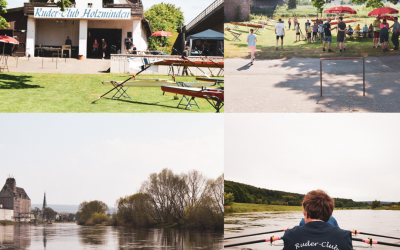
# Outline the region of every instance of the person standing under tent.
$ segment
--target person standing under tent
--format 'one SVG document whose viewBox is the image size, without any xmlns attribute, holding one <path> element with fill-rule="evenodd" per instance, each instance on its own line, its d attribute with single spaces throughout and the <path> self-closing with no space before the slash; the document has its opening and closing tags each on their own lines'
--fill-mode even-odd
<svg viewBox="0 0 400 250">
<path fill-rule="evenodd" d="M 325 33 L 323 45 L 323 51 L 325 51 L 325 45 L 327 41 L 328 43 L 328 52 L 333 52 L 330 48 L 332 40 L 331 29 L 332 31 L 330 23 L 331 19 L 329 17 L 327 21 L 323 26 L 324 32 Z"/>
<path fill-rule="evenodd" d="M 279 21 L 280 22 L 275 25 L 276 42 L 276 50 L 278 50 L 278 43 L 280 37 L 281 39 L 281 49 L 283 49 L 283 39 L 285 35 L 284 24 L 283 25 L 282 20 L 280 17 Z"/>
<path fill-rule="evenodd" d="M 380 25 L 380 42 L 382 47 L 382 51 L 385 52 L 389 51 L 388 50 L 389 32 L 389 25 L 386 21 L 386 19 L 383 19 L 383 21 Z"/>
<path fill-rule="evenodd" d="M 103 55 L 102 60 L 106 59 L 105 58 L 105 55 L 107 47 L 107 44 L 104 38 L 102 40 L 102 51 Z"/>
<path fill-rule="evenodd" d="M 395 47 L 394 46 L 394 50 L 398 50 L 399 46 L 399 39 L 400 25 L 398 21 L 398 17 L 394 17 L 395 23 L 389 28 L 392 28 L 393 27 L 392 42 Z"/>
<path fill-rule="evenodd" d="M 203 52 L 202 50 L 203 55 L 208 56 L 209 56 L 210 46 L 211 45 L 209 45 L 207 40 L 205 40 L 202 46 Z"/>
<path fill-rule="evenodd" d="M 252 28 L 250 29 L 250 33 L 247 37 L 248 46 L 249 46 L 251 53 L 251 65 L 253 65 L 253 62 L 255 58 L 255 51 L 256 47 L 257 37 L 254 33 L 254 29 Z"/>
<path fill-rule="evenodd" d="M 340 53 L 342 52 L 342 45 L 345 52 L 345 50 L 344 39 L 346 35 L 346 25 L 343 21 L 343 19 L 340 15 L 339 19 L 338 27 L 337 40 L 337 41 L 339 45 L 339 49 L 341 49 L 337 52 Z"/>
<path fill-rule="evenodd" d="M 183 53 L 184 58 L 182 59 L 187 58 L 188 58 L 189 54 L 189 46 L 185 46 L 185 48 L 183 52 Z M 184 66 L 182 71 L 182 75 L 183 77 L 186 73 L 187 76 L 189 76 L 188 71 L 188 66 Z"/>
<path fill-rule="evenodd" d="M 373 48 L 377 48 L 378 46 L 378 44 L 380 36 L 380 18 L 381 17 L 377 16 L 373 23 L 374 35 L 373 44 Z"/>
<path fill-rule="evenodd" d="M 92 49 L 94 56 L 94 58 L 97 58 L 98 57 L 99 43 L 98 44 L 97 39 L 95 39 L 93 45 L 93 49 Z"/>
<path fill-rule="evenodd" d="M 65 45 L 71 45 L 72 47 L 72 42 L 70 38 L 69 37 L 68 35 L 65 43 Z"/>
<path fill-rule="evenodd" d="M 353 250 L 352 239 L 352 235 L 351 231 L 343 230 L 336 226 L 331 225 L 328 222 L 332 215 L 334 208 L 334 200 L 322 190 L 315 190 L 307 193 L 304 197 L 302 205 L 305 223 L 304 225 L 295 227 L 291 229 L 286 230 L 282 238 L 284 245 L 283 250 L 314 249 L 318 250 L 327 249 Z"/>
</svg>

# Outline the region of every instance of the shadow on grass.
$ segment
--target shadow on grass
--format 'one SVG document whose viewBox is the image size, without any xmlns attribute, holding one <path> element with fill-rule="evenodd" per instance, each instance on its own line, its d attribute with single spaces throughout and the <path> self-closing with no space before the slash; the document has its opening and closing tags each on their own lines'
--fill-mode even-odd
<svg viewBox="0 0 400 250">
<path fill-rule="evenodd" d="M 121 99 L 115 100 L 117 99 L 105 98 L 106 97 L 102 98 L 105 99 L 113 101 L 119 101 L 128 103 L 133 104 L 137 104 L 149 106 L 155 106 L 169 108 L 178 108 L 175 106 L 171 106 L 163 105 L 156 103 L 148 103 L 135 101 L 131 100 Z"/>
<path fill-rule="evenodd" d="M 32 76 L 22 75 L 2 74 L 0 74 L 0 89 L 20 89 L 39 88 L 45 88 L 39 85 L 34 85 L 26 84 L 30 82 L 31 82 Z"/>
</svg>

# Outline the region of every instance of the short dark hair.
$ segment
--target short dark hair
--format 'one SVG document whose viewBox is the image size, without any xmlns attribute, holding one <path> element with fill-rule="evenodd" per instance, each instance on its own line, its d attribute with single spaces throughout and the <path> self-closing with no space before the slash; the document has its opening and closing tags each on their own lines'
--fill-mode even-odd
<svg viewBox="0 0 400 250">
<path fill-rule="evenodd" d="M 309 192 L 304 196 L 303 203 L 302 205 L 305 212 L 307 212 L 308 217 L 312 219 L 320 219 L 326 222 L 328 221 L 332 214 L 334 209 L 334 200 L 322 190 L 314 190 Z"/>
<path fill-rule="evenodd" d="M 338 18 L 341 20 L 343 20 L 343 17 L 341 16 Z"/>
<path fill-rule="evenodd" d="M 281 20 L 283 19 L 279 18 L 279 22 L 283 21 Z"/>
<path fill-rule="evenodd" d="M 395 20 L 398 20 L 398 17 L 394 17 Z"/>
</svg>

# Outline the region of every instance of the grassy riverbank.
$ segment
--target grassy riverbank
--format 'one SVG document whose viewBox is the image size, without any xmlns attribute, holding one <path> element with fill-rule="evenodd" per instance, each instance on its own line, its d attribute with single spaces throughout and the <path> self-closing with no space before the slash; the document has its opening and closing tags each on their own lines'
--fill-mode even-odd
<svg viewBox="0 0 400 250">
<path fill-rule="evenodd" d="M 302 207 L 300 206 L 293 206 L 273 205 L 261 204 L 241 203 L 234 203 L 230 206 L 225 208 L 225 214 L 234 213 L 256 212 L 275 211 L 302 211 Z"/>
<path fill-rule="evenodd" d="M 130 88 L 127 92 L 133 99 L 110 100 L 115 91 L 111 94 L 93 104 L 90 103 L 95 100 L 103 94 L 112 89 L 112 87 L 104 85 L 100 82 L 113 80 L 118 81 L 124 81 L 130 76 L 126 74 L 106 74 L 98 75 L 64 74 L 26 73 L 0 73 L 0 112 L 5 113 L 88 113 L 176 113 L 215 113 L 215 111 L 207 101 L 203 99 L 196 99 L 200 109 L 195 107 L 186 111 L 183 107 L 177 108 L 181 95 L 178 100 L 174 100 L 174 94 L 170 93 L 163 94 L 160 88 L 153 87 L 149 88 L 144 87 Z M 195 81 L 195 77 L 179 76 L 176 81 L 188 82 Z M 148 78 L 171 79 L 171 76 L 149 75 L 144 75 L 140 78 Z"/>
<path fill-rule="evenodd" d="M 257 45 L 255 54 L 256 58 L 262 58 L 271 59 L 282 58 L 303 57 L 310 58 L 343 57 L 360 56 L 364 57 L 371 56 L 400 55 L 400 51 L 393 50 L 394 47 L 390 40 L 391 45 L 388 52 L 382 52 L 382 48 L 373 48 L 372 38 L 368 38 L 346 37 L 346 53 L 336 53 L 339 49 L 336 42 L 337 36 L 337 32 L 332 30 L 332 40 L 331 49 L 335 52 L 322 51 L 322 42 L 317 39 L 316 43 L 308 43 L 306 40 L 296 41 L 296 35 L 292 25 L 290 30 L 288 29 L 287 18 L 284 18 L 285 22 L 285 27 L 284 48 L 276 50 L 276 36 L 274 31 L 274 27 L 267 26 L 261 33 L 257 34 Z M 247 45 L 247 36 L 249 32 L 247 27 L 239 26 L 236 29 L 232 24 L 225 23 L 225 27 L 229 27 L 238 32 L 243 33 L 240 37 L 241 41 L 236 41 L 232 42 L 233 35 L 225 30 L 225 58 L 250 58 L 250 51 Z M 368 26 L 373 22 L 374 18 L 358 18 L 359 22 L 347 24 L 354 28 L 358 23 L 362 28 L 366 23 Z M 306 21 L 303 17 L 299 19 L 301 31 L 306 36 L 304 25 Z M 390 27 L 394 22 L 389 22 Z M 274 21 L 270 23 L 276 24 Z M 389 41 L 392 35 L 390 34 Z M 337 25 L 331 25 L 334 27 Z"/>
</svg>

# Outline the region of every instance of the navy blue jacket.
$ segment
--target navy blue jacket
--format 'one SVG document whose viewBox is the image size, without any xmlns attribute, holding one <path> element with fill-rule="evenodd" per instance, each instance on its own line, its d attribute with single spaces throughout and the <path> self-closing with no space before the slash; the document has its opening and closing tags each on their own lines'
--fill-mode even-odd
<svg viewBox="0 0 400 250">
<path fill-rule="evenodd" d="M 314 221 L 306 224 L 302 226 L 297 226 L 292 229 L 287 230 L 283 236 L 284 246 L 284 250 L 352 250 L 352 237 L 350 231 L 343 230 L 338 227 L 335 227 L 325 222 L 321 221 Z"/>
</svg>

